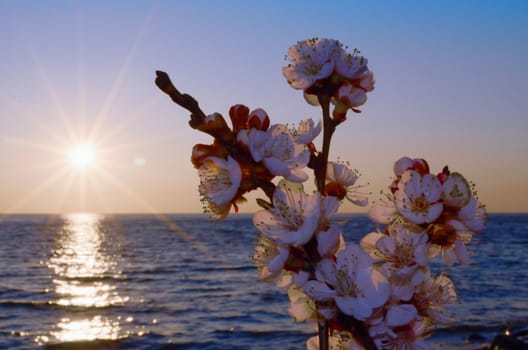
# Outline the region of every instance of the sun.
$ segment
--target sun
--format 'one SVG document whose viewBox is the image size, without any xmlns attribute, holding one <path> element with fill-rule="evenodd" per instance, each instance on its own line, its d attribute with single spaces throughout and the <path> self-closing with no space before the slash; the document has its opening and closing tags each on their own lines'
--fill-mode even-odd
<svg viewBox="0 0 528 350">
<path fill-rule="evenodd" d="M 95 148 L 89 144 L 79 144 L 74 146 L 70 149 L 68 153 L 71 166 L 77 169 L 83 170 L 95 167 L 97 162 L 97 156 Z"/>
</svg>

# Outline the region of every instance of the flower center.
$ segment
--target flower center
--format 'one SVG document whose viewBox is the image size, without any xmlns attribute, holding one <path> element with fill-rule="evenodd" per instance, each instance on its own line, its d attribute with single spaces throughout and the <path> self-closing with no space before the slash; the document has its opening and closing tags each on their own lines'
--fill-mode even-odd
<svg viewBox="0 0 528 350">
<path fill-rule="evenodd" d="M 355 295 L 356 286 L 355 282 L 351 281 L 346 271 L 342 269 L 338 269 L 336 275 L 336 285 L 334 286 L 336 291 L 341 295 Z"/>
<path fill-rule="evenodd" d="M 430 204 L 429 203 L 425 198 L 425 197 L 422 193 L 420 196 L 412 198 L 411 201 L 412 211 L 415 213 L 423 213 L 427 212 L 428 209 Z"/>
</svg>

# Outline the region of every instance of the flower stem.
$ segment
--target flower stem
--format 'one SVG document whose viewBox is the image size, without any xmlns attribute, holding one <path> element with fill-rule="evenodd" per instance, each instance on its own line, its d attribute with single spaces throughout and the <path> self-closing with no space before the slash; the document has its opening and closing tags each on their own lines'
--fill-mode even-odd
<svg viewBox="0 0 528 350">
<path fill-rule="evenodd" d="M 324 194 L 324 190 L 326 175 L 326 171 L 328 160 L 330 148 L 330 142 L 333 134 L 335 130 L 337 124 L 330 116 L 330 102 L 331 96 L 324 94 L 318 95 L 319 102 L 321 106 L 323 115 L 323 141 L 322 152 L 319 154 L 317 167 L 315 169 L 315 175 L 316 179 L 317 189 L 321 194 Z"/>
<path fill-rule="evenodd" d="M 318 326 L 319 346 L 319 350 L 327 350 L 329 349 L 328 328 L 328 321 L 322 319 L 318 321 Z"/>
<path fill-rule="evenodd" d="M 317 95 L 322 109 L 323 119 L 323 141 L 322 152 L 318 155 L 317 164 L 315 168 L 315 173 L 317 189 L 323 196 L 325 189 L 326 172 L 330 148 L 330 142 L 337 124 L 330 118 L 330 102 L 331 98 L 330 95 L 325 94 Z M 318 322 L 319 350 L 329 350 L 329 337 L 328 322 L 321 318 Z"/>
</svg>

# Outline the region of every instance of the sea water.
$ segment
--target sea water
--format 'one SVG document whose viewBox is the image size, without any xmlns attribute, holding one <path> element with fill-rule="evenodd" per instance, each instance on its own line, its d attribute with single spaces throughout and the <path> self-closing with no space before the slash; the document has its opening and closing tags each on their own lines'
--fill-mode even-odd
<svg viewBox="0 0 528 350">
<path fill-rule="evenodd" d="M 305 349 L 305 341 L 315 333 L 313 325 L 294 322 L 288 314 L 288 299 L 286 293 L 273 284 L 258 281 L 256 268 L 251 258 L 256 232 L 250 215 L 235 215 L 222 222 L 211 221 L 203 215 L 108 215 L 74 214 L 65 216 L 28 215 L 3 217 L 0 223 L 0 349 L 186 349 L 190 350 L 255 349 Z M 439 261 L 433 262 L 431 268 L 437 273 L 445 271 L 455 283 L 459 301 L 449 309 L 458 319 L 452 325 L 438 329 L 428 341 L 436 349 L 475 349 L 490 341 L 505 328 L 528 325 L 528 215 L 490 215 L 487 230 L 476 235 L 471 248 L 471 266 L 447 268 Z M 365 215 L 344 215 L 342 228 L 347 242 L 357 241 L 374 228 Z"/>
</svg>

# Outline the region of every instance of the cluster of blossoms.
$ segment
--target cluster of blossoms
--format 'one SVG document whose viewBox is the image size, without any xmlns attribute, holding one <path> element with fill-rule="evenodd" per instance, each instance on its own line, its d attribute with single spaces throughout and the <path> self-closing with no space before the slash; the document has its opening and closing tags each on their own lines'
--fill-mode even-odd
<svg viewBox="0 0 528 350">
<path fill-rule="evenodd" d="M 309 178 L 304 169 L 310 160 L 313 151 L 312 142 L 321 130 L 321 124 L 315 125 L 311 119 L 305 120 L 294 130 L 283 124 L 270 125 L 270 120 L 266 112 L 261 108 L 250 111 L 248 107 L 240 104 L 231 107 L 229 113 L 233 128 L 228 126 L 224 118 L 218 112 L 208 116 L 195 128 L 215 136 L 214 142 L 210 145 L 198 144 L 193 147 L 191 161 L 198 170 L 200 181 L 199 189 L 205 211 L 211 213 L 214 218 L 221 219 L 227 216 L 232 206 L 238 211 L 238 204 L 245 201 L 244 194 L 260 187 L 268 194 L 276 187 L 271 181 L 275 176 L 281 176 L 292 182 L 302 182 Z"/>
<path fill-rule="evenodd" d="M 290 302 L 289 311 L 296 321 L 316 321 L 321 329 L 318 336 L 307 340 L 308 350 L 381 349 L 428 349 L 424 340 L 435 324 L 449 322 L 452 318 L 444 312 L 444 306 L 455 302 L 456 296 L 453 284 L 445 274 L 434 276 L 427 265 L 429 259 L 441 254 L 448 265 L 468 263 L 467 245 L 473 234 L 484 229 L 485 209 L 478 201 L 471 186 L 463 176 L 446 168 L 438 175 L 431 174 L 427 162 L 421 159 L 400 158 L 394 165 L 395 178 L 385 201 L 372 207 L 368 214 L 379 226 L 378 231 L 369 233 L 358 243 L 345 243 L 342 227 L 335 218 L 341 203 L 346 199 L 360 207 L 369 204 L 357 183 L 360 174 L 345 163 L 328 161 L 330 139 L 336 127 L 344 121 L 347 111 L 359 112 L 358 107 L 366 102 L 366 93 L 373 90 L 374 79 L 365 59 L 356 49 L 351 54 L 336 40 L 315 38 L 299 42 L 289 49 L 289 65 L 283 68 L 283 74 L 294 89 L 302 89 L 308 103 L 321 105 L 323 121 L 304 120 L 294 129 L 282 124 L 271 124 L 268 114 L 262 109 L 251 110 L 243 105 L 232 106 L 229 111 L 231 128 L 220 114 L 204 115 L 190 96 L 180 94 L 165 78 L 156 82 L 173 100 L 191 111 L 191 127 L 207 133 L 215 138 L 211 145 L 199 144 L 194 146 L 191 159 L 200 177 L 199 190 L 205 210 L 218 220 L 226 217 L 233 206 L 236 211 L 248 191 L 262 189 L 268 198 L 256 200 L 262 209 L 254 214 L 253 222 L 259 233 L 253 256 L 261 281 L 276 281 L 281 288 L 287 289 Z M 311 193 L 306 192 L 303 184 L 309 179 L 307 169 L 313 170 L 317 190 Z M 318 151 L 313 141 L 322 131 L 323 135 L 322 150 Z M 330 115 L 330 104 L 335 107 Z"/>
<path fill-rule="evenodd" d="M 289 49 L 287 59 L 291 62 L 283 70 L 283 74 L 293 89 L 302 89 L 307 102 L 313 105 L 320 105 L 318 99 L 322 91 L 328 92 L 332 99 L 331 101 L 334 106 L 333 117 L 337 120 L 344 120 L 348 109 L 359 113 L 358 107 L 364 104 L 367 100 L 367 92 L 371 92 L 374 88 L 374 76 L 367 66 L 368 60 L 360 54 L 360 50 L 354 49 L 352 53 L 347 52 L 345 47 L 337 40 L 322 38 L 315 38 L 301 41 Z"/>
</svg>

